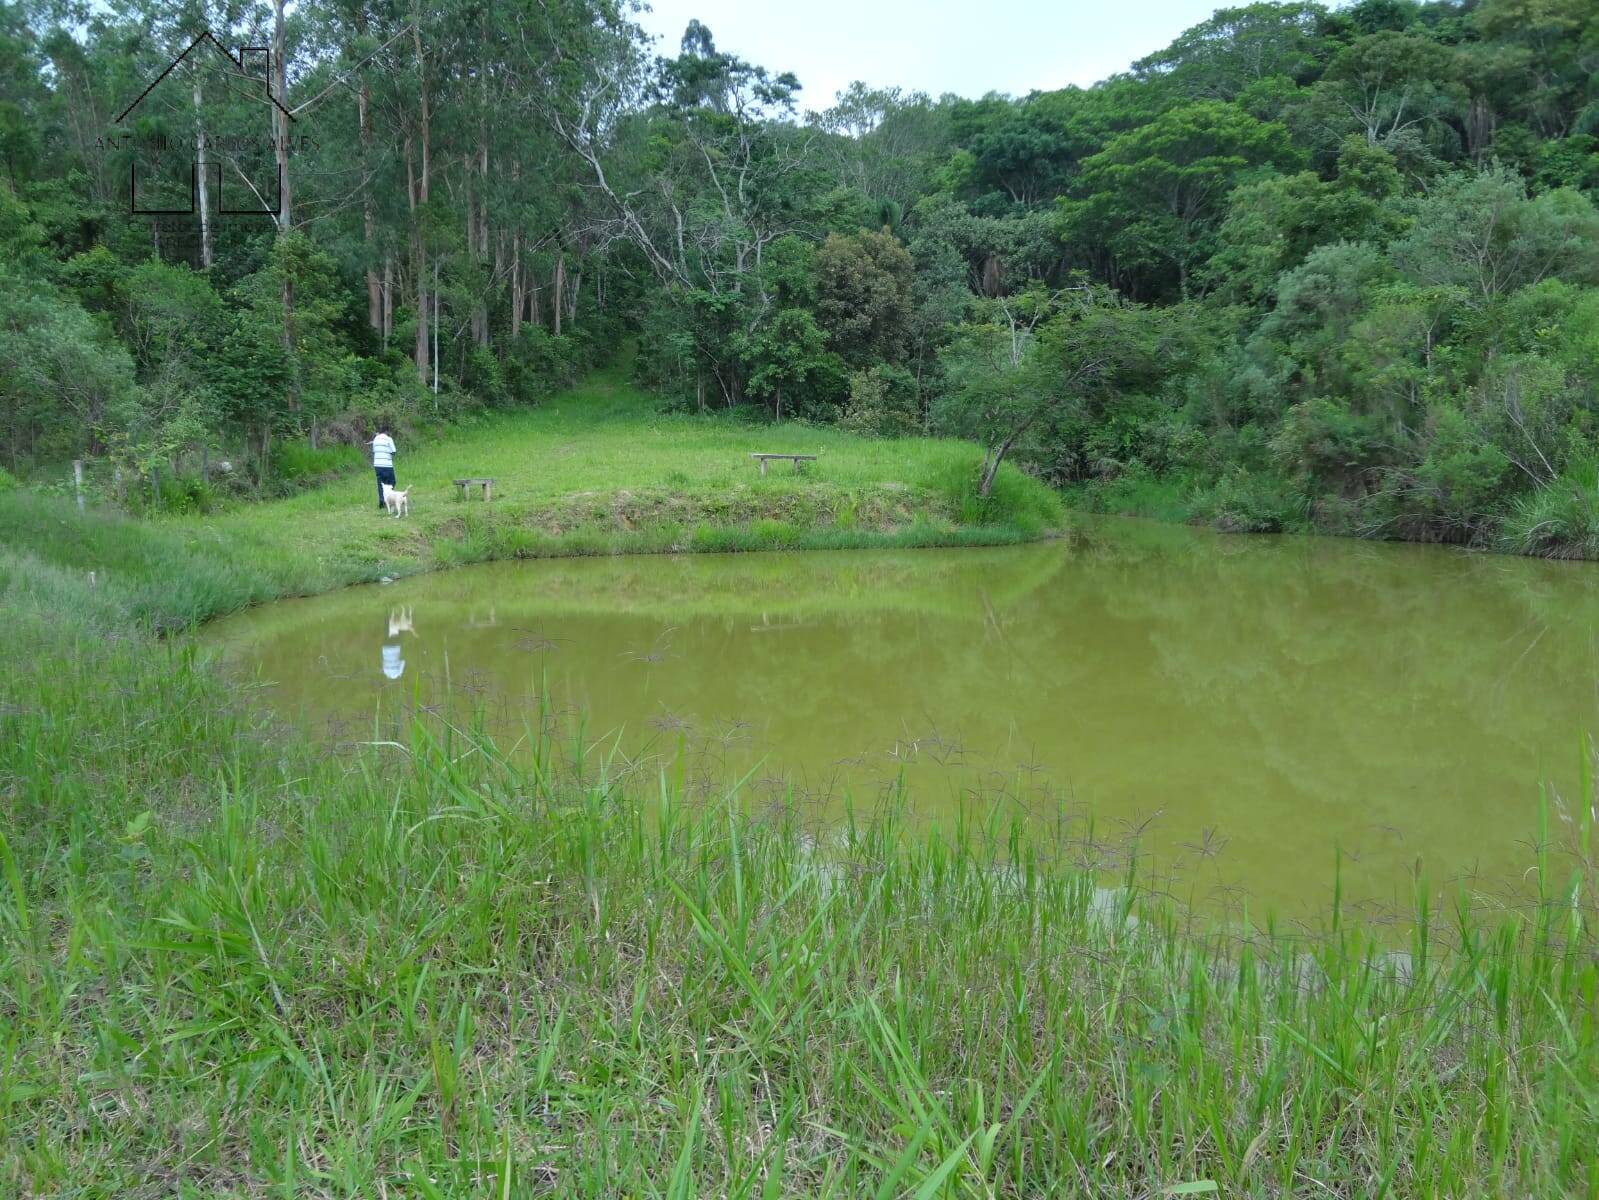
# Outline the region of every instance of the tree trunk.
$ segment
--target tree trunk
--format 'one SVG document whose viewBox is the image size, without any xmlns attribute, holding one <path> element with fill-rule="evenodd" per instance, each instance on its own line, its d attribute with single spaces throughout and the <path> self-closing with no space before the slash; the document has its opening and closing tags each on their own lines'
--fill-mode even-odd
<svg viewBox="0 0 1599 1200">
<path fill-rule="evenodd" d="M 988 498 L 1002 457 L 1002 451 L 998 453 L 991 451 L 985 453 L 984 466 L 977 492 L 978 498 Z"/>
<path fill-rule="evenodd" d="M 553 314 L 553 332 L 557 337 L 561 334 L 564 293 L 565 271 L 564 252 L 560 252 L 557 256 L 554 272 L 552 304 Z"/>
<path fill-rule="evenodd" d="M 487 133 L 487 87 L 488 71 L 486 63 L 480 66 L 481 93 L 476 169 L 478 178 L 475 239 L 477 261 L 481 264 L 486 263 L 489 252 L 488 221 L 488 171 L 489 157 Z M 487 347 L 490 339 L 486 289 L 479 297 L 473 312 L 473 333 L 476 344 Z M 469 246 L 472 240 L 469 230 Z"/>
<path fill-rule="evenodd" d="M 514 340 L 518 336 L 522 320 L 523 302 L 522 283 L 520 262 L 521 234 L 515 234 L 512 238 L 512 256 L 510 276 L 511 308 L 511 335 Z"/>
<path fill-rule="evenodd" d="M 386 304 L 384 292 L 386 281 L 379 281 L 375 240 L 375 216 L 371 184 L 373 132 L 372 128 L 370 87 L 363 66 L 361 79 L 356 93 L 359 137 L 362 161 L 363 238 L 366 261 L 366 278 L 369 326 L 386 340 L 385 312 Z M 354 5 L 353 19 L 357 37 L 364 38 L 368 32 L 368 22 L 364 3 Z"/>
<path fill-rule="evenodd" d="M 420 382 L 426 386 L 429 352 L 428 322 L 429 318 L 429 300 L 426 287 L 426 259 L 418 215 L 417 187 L 410 141 L 407 137 L 405 150 L 407 170 L 407 195 L 411 221 L 411 255 L 414 284 L 416 325 L 413 352 L 413 358 Z"/>
<path fill-rule="evenodd" d="M 212 267 L 214 258 L 209 209 L 209 186 L 205 128 L 202 117 L 202 90 L 199 76 L 195 75 L 192 93 L 195 114 L 196 136 L 196 161 L 199 219 L 201 235 L 200 256 L 202 270 L 208 270 Z"/>
<path fill-rule="evenodd" d="M 292 190 L 289 169 L 289 118 L 287 112 L 285 45 L 285 0 L 274 0 L 274 19 L 271 68 L 272 88 L 278 101 L 270 110 L 275 133 L 274 150 L 278 172 L 279 194 L 278 228 L 280 236 L 292 230 Z M 281 343 L 290 366 L 286 407 L 292 412 L 299 410 L 298 373 L 295 361 L 294 304 L 292 275 L 286 268 L 283 273 L 280 296 L 282 311 Z"/>
<path fill-rule="evenodd" d="M 462 164 L 465 247 L 468 260 L 474 264 L 479 261 L 479 252 L 477 244 L 477 234 L 478 222 L 476 210 L 477 197 L 475 193 L 473 154 L 463 156 Z M 479 341 L 479 307 L 475 302 L 468 316 L 468 329 L 474 345 Z"/>
<path fill-rule="evenodd" d="M 370 91 L 364 77 L 357 92 L 358 121 L 363 163 L 363 238 L 366 261 L 365 273 L 368 303 L 368 324 L 374 331 L 386 332 L 384 325 L 384 284 L 378 276 L 375 240 L 375 216 L 370 182 L 372 130 L 370 112 Z M 364 17 L 359 17 L 358 28 L 364 34 L 365 28 Z"/>
<path fill-rule="evenodd" d="M 281 301 L 283 308 L 283 325 L 281 337 L 289 368 L 289 379 L 286 401 L 289 412 L 297 412 L 299 408 L 300 371 L 297 356 L 297 343 L 294 319 L 294 294 L 292 274 L 285 268 L 281 288 Z"/>
<path fill-rule="evenodd" d="M 977 493 L 979 498 L 987 498 L 1004 456 L 1034 421 L 1035 417 L 1028 417 L 1019 427 L 1015 429 L 996 447 L 991 447 L 985 451 L 984 468 Z"/>
<path fill-rule="evenodd" d="M 274 22 L 272 42 L 272 87 L 278 103 L 270 108 L 275 133 L 274 148 L 279 178 L 279 205 L 278 226 L 281 232 L 288 232 L 292 226 L 292 189 L 289 168 L 289 130 L 290 120 L 287 113 L 285 46 L 285 0 L 274 0 Z"/>
<path fill-rule="evenodd" d="M 426 206 L 429 196 L 430 166 L 430 118 L 426 66 L 420 33 L 420 11 L 413 8 L 412 32 L 419 86 L 420 177 L 413 191 L 412 209 L 416 259 L 417 323 L 415 362 L 421 382 L 426 386 L 429 366 L 429 333 L 428 328 L 427 253 L 422 230 L 416 216 L 417 208 Z"/>
</svg>

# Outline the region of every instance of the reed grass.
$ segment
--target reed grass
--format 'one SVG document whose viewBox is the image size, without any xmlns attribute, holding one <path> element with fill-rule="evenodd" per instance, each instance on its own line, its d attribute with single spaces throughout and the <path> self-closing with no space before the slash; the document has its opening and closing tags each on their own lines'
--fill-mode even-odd
<svg viewBox="0 0 1599 1200">
<path fill-rule="evenodd" d="M 1468 900 L 1438 911 L 1421 885 L 1404 949 L 1331 911 L 1325 936 L 1197 927 L 1130 869 L 1114 886 L 1074 866 L 1068 848 L 977 808 L 944 827 L 910 827 L 894 802 L 820 829 L 786 806 L 752 809 L 733 780 L 713 804 L 692 800 L 675 765 L 641 787 L 571 730 L 533 714 L 522 739 L 497 746 L 476 728 L 415 723 L 405 738 L 334 756 L 281 728 L 180 639 L 154 640 L 162 616 L 255 582 L 197 554 L 128 559 L 127 584 L 91 587 L 67 550 L 10 545 L 0 562 L 0 1028 L 0 1194 L 24 1196 L 598 1197 L 1491 1196 L 1599 1195 L 1599 965 L 1593 934 L 1592 795 L 1533 834 L 1528 907 L 1486 916 Z"/>
</svg>

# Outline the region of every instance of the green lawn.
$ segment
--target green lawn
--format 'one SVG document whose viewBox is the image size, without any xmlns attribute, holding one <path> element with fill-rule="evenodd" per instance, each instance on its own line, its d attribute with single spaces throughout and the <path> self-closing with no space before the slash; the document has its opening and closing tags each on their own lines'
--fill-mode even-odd
<svg viewBox="0 0 1599 1200">
<path fill-rule="evenodd" d="M 238 507 L 220 515 L 174 522 L 191 536 L 253 546 L 268 559 L 289 539 L 295 552 L 358 579 L 489 558 L 576 553 L 893 544 L 957 544 L 1010 541 L 1038 535 L 1058 525 L 1062 508 L 1047 487 L 1014 470 L 1005 471 L 992 497 L 980 503 L 973 494 L 980 452 L 972 444 L 940 439 L 865 440 L 832 428 L 790 423 L 767 427 L 728 417 L 661 413 L 658 404 L 613 372 L 602 372 L 538 408 L 494 417 L 428 445 L 401 444 L 396 462 L 399 486 L 411 488 L 411 517 L 398 522 L 377 510 L 375 483 L 365 472 L 286 500 Z M 460 500 L 450 480 L 470 476 L 495 478 L 493 505 Z M 818 459 L 799 470 L 774 462 L 763 479 L 751 451 L 815 454 Z"/>
<path fill-rule="evenodd" d="M 163 632 L 187 628 L 220 614 L 271 599 L 490 559 L 655 552 L 1003 544 L 1048 535 L 1065 517 L 1053 491 L 1015 468 L 1002 469 L 991 497 L 981 502 L 973 495 L 980 451 L 969 443 L 936 439 L 869 440 L 820 426 L 751 424 L 725 416 L 669 415 L 615 372 L 602 372 L 539 408 L 491 417 L 418 447 L 402 442 L 397 459 L 398 481 L 411 489 L 412 515 L 399 521 L 377 510 L 375 481 L 367 469 L 285 500 L 237 503 L 213 514 L 141 521 L 95 508 L 81 517 L 27 489 L 0 495 L 0 546 L 27 546 L 25 558 L 0 556 L 0 580 L 96 612 L 95 624 L 107 628 L 126 616 Z M 818 461 L 797 474 L 789 464 L 773 464 L 764 479 L 748 455 L 754 450 L 818 454 Z M 497 480 L 493 504 L 457 498 L 452 478 L 489 475 Z M 92 569 L 98 586 L 90 593 L 76 587 Z"/>
</svg>

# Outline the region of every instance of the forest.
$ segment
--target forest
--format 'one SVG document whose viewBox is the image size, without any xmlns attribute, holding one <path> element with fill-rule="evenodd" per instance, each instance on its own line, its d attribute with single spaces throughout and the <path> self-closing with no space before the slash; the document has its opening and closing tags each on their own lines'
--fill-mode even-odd
<svg viewBox="0 0 1599 1200">
<path fill-rule="evenodd" d="M 972 489 L 986 497 L 1001 461 L 1019 464 L 1087 508 L 1205 522 L 1236 531 L 1306 530 L 1599 558 L 1599 7 L 1588 0 L 1367 0 L 1337 8 L 1296 0 L 1225 9 L 1098 86 L 966 100 L 860 81 L 833 98 L 810 96 L 784 65 L 744 62 L 693 21 L 675 47 L 653 44 L 617 0 L 253 2 L 22 2 L 0 5 L 0 481 L 65 479 L 79 458 L 102 493 L 135 510 L 183 510 L 289 491 L 350 466 L 377 424 L 413 431 L 542 401 L 602 362 L 621 361 L 665 406 L 746 421 L 834 423 L 863 436 L 926 434 L 972 439 L 985 451 Z M 185 199 L 192 215 L 176 222 L 133 210 Z M 244 217 L 222 206 L 247 186 L 261 204 Z"/>
</svg>

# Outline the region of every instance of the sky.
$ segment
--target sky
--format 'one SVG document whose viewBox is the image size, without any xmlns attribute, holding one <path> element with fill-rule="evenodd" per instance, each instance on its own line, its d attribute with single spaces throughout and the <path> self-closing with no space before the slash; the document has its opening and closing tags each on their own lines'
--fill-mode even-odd
<svg viewBox="0 0 1599 1200">
<path fill-rule="evenodd" d="M 802 82 L 801 107 L 826 109 L 836 92 L 858 78 L 874 86 L 894 85 L 939 96 L 947 91 L 974 98 L 993 90 L 1017 95 L 1074 84 L 1087 86 L 1128 67 L 1135 60 L 1166 46 L 1182 31 L 1206 19 L 1228 0 L 650 0 L 653 9 L 639 18 L 647 33 L 658 35 L 657 52 L 675 54 L 685 25 L 695 17 L 710 28 L 718 48 L 775 71 L 792 70 Z"/>
</svg>

